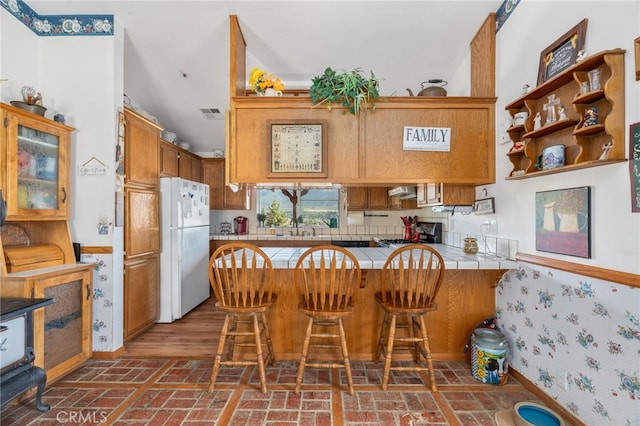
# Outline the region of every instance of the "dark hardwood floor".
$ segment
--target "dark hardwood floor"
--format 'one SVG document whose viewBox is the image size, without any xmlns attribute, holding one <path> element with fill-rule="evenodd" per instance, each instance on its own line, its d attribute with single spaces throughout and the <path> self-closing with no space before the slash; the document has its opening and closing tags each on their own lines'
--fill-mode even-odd
<svg viewBox="0 0 640 426">
<path fill-rule="evenodd" d="M 145 358 L 185 358 L 214 359 L 224 318 L 224 314 L 215 310 L 215 298 L 211 297 L 182 318 L 169 324 L 156 324 L 150 329 L 131 341 L 125 343 L 126 357 Z"/>
</svg>

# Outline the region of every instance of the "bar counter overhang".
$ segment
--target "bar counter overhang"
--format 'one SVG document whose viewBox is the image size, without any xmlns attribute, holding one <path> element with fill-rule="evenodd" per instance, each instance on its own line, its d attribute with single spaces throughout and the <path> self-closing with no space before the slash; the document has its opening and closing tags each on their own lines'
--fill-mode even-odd
<svg viewBox="0 0 640 426">
<path fill-rule="evenodd" d="M 439 309 L 426 315 L 426 321 L 433 360 L 465 360 L 465 346 L 473 329 L 479 322 L 495 315 L 495 290 L 498 281 L 507 270 L 517 268 L 517 262 L 492 256 L 466 254 L 459 248 L 435 243 L 435 247 L 445 260 L 445 276 L 436 300 Z M 277 361 L 298 360 L 302 349 L 307 317 L 298 311 L 298 292 L 294 279 L 294 268 L 299 257 L 307 248 L 302 247 L 262 248 L 271 260 L 274 268 L 278 299 L 267 315 Z M 356 257 L 363 272 L 362 282 L 355 297 L 355 313 L 344 320 L 349 355 L 352 361 L 373 361 L 376 355 L 378 335 L 382 319 L 382 309 L 376 304 L 374 295 L 379 287 L 380 271 L 388 256 L 393 252 L 394 248 L 349 248 Z M 242 356 L 243 348 L 238 348 L 234 356 Z"/>
</svg>

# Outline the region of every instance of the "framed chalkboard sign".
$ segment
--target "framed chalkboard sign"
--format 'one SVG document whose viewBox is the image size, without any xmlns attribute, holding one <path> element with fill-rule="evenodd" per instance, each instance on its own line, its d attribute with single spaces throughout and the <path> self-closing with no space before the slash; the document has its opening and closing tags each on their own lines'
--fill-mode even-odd
<svg viewBox="0 0 640 426">
<path fill-rule="evenodd" d="M 563 71 L 575 63 L 579 52 L 584 48 L 588 19 L 584 19 L 544 50 L 541 53 L 537 84 L 539 85 L 550 79 Z"/>
<path fill-rule="evenodd" d="M 630 125 L 629 137 L 630 141 L 629 152 L 630 157 L 629 166 L 631 189 L 631 196 L 632 212 L 640 212 L 640 122 Z"/>
</svg>

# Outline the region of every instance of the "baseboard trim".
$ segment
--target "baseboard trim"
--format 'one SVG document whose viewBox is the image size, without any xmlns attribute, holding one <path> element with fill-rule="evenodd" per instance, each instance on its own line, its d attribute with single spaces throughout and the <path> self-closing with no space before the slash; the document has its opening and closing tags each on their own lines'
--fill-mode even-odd
<svg viewBox="0 0 640 426">
<path fill-rule="evenodd" d="M 508 373 L 514 377 L 520 384 L 532 393 L 546 405 L 560 415 L 561 415 L 567 424 L 577 426 L 588 426 L 579 419 L 571 412 L 562 406 L 555 400 L 541 390 L 516 370 L 514 370 L 510 365 Z"/>
<path fill-rule="evenodd" d="M 94 351 L 92 354 L 92 358 L 97 359 L 115 359 L 120 357 L 124 355 L 126 351 L 125 347 L 123 346 L 118 349 L 112 352 L 98 351 Z"/>
</svg>

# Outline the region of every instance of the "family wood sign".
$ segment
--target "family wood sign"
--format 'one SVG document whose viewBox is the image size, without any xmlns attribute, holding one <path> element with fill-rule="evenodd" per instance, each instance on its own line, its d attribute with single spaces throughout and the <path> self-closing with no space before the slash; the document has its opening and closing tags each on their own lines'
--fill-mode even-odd
<svg viewBox="0 0 640 426">
<path fill-rule="evenodd" d="M 450 152 L 451 128 L 431 127 L 419 127 L 405 126 L 403 132 L 403 150 L 421 151 L 425 151 Z"/>
</svg>

